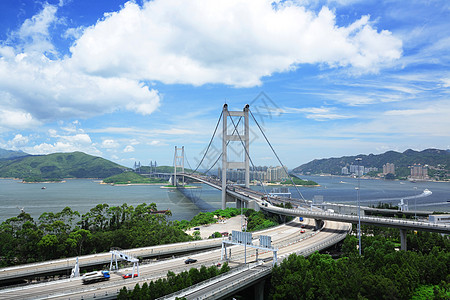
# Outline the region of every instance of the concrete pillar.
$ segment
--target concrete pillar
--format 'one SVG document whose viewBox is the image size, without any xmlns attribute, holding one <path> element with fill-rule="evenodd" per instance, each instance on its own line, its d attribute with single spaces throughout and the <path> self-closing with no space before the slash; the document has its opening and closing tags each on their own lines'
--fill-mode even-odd
<svg viewBox="0 0 450 300">
<path fill-rule="evenodd" d="M 236 199 L 236 208 L 239 209 L 242 207 L 243 203 L 240 199 Z"/>
<path fill-rule="evenodd" d="M 245 158 L 244 162 L 245 164 L 245 187 L 249 189 L 249 177 L 250 179 L 249 170 L 249 105 L 247 104 L 244 109 L 244 137 L 245 153 L 246 151 Z"/>
<path fill-rule="evenodd" d="M 321 228 L 322 224 L 323 221 L 319 219 L 315 219 L 315 230 L 319 230 Z"/>
<path fill-rule="evenodd" d="M 401 250 L 406 251 L 407 249 L 407 230 L 405 229 L 400 229 L 400 234 L 401 246 Z"/>
<path fill-rule="evenodd" d="M 222 207 L 220 208 L 225 209 L 226 207 L 226 195 L 227 171 L 228 167 L 227 154 L 227 125 L 228 111 L 227 104 L 224 104 L 223 108 L 222 117 L 223 128 L 222 131 Z"/>
<path fill-rule="evenodd" d="M 260 281 L 254 285 L 254 299 L 257 300 L 264 300 L 264 290 L 265 280 L 262 280 Z"/>
<path fill-rule="evenodd" d="M 177 146 L 175 146 L 174 161 L 174 179 L 172 183 L 175 186 L 177 186 Z"/>
</svg>

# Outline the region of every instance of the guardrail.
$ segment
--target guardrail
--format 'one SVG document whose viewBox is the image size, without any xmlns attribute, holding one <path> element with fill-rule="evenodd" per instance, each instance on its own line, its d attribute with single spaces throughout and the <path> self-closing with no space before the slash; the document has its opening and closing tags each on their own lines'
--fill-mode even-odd
<svg viewBox="0 0 450 300">
<path fill-rule="evenodd" d="M 56 260 L 36 263 L 9 267 L 0 269 L 0 281 L 20 277 L 27 277 L 27 276 L 72 269 L 76 262 L 76 257 Z M 164 255 L 198 249 L 199 250 L 217 247 L 221 246 L 221 239 L 211 240 L 196 241 L 185 243 L 179 243 L 173 244 L 131 249 L 126 251 L 134 256 L 153 256 Z M 79 257 L 79 261 L 80 267 L 85 267 L 91 265 L 97 265 L 107 263 L 109 263 L 111 259 L 111 254 L 109 253 L 101 253 L 92 255 L 82 256 Z"/>
<path fill-rule="evenodd" d="M 239 278 L 227 284 L 222 284 L 212 291 L 208 291 L 198 299 L 215 299 L 223 297 L 229 294 L 240 287 L 250 284 L 269 274 L 272 269 L 271 265 L 265 266 L 261 266 L 260 261 L 251 265 L 245 266 L 238 269 L 227 275 L 225 274 L 208 280 L 160 298 L 157 300 L 175 299 L 175 297 L 185 297 L 202 289 L 206 289 L 207 287 L 225 280 L 231 277 L 236 276 L 251 269 L 255 269 L 255 273 L 246 273 L 244 278 Z M 296 252 L 295 253 L 299 255 L 308 256 L 316 251 L 325 249 L 343 240 L 347 234 L 351 231 L 351 225 L 348 225 L 347 230 L 344 230 L 345 233 L 328 238 L 324 241 L 317 245 L 311 246 L 304 250 Z M 278 260 L 280 262 L 288 257 L 291 254 L 286 254 L 279 257 Z M 316 231 L 311 237 L 319 233 Z M 259 269 L 255 268 L 258 266 L 262 267 Z M 297 241 L 306 239 L 302 238 Z"/>
<path fill-rule="evenodd" d="M 387 218 L 373 217 L 361 216 L 360 219 L 362 224 L 367 224 L 383 226 L 396 227 L 413 230 L 413 229 L 444 233 L 450 233 L 450 225 L 440 224 L 434 224 L 427 222 L 422 222 L 410 220 Z M 279 208 L 274 206 L 264 207 L 265 210 L 277 213 L 294 216 L 301 216 L 319 219 L 324 219 L 343 222 L 358 223 L 359 216 L 339 214 L 328 212 L 321 212 L 305 210 Z"/>
</svg>

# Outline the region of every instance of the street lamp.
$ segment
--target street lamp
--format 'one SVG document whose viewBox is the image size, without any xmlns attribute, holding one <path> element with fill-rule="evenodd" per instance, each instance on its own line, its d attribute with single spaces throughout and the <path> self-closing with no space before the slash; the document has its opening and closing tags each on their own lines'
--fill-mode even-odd
<svg viewBox="0 0 450 300">
<path fill-rule="evenodd" d="M 359 244 L 359 255 L 361 256 L 361 223 L 360 200 L 360 171 L 361 173 L 360 167 L 360 163 L 362 160 L 362 158 L 357 158 L 355 159 L 357 162 L 357 171 L 358 180 L 357 195 L 358 215 L 358 224 L 357 228 Z"/>
</svg>

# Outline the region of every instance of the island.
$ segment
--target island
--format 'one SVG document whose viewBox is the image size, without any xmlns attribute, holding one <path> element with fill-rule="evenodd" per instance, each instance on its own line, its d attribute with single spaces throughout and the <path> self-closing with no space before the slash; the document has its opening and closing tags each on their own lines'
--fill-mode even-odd
<svg viewBox="0 0 450 300">
<path fill-rule="evenodd" d="M 167 183 L 167 180 L 162 179 L 158 178 L 150 178 L 146 177 L 134 172 L 129 171 L 127 172 L 123 172 L 123 173 L 111 176 L 102 180 L 102 183 L 110 184 L 115 185 L 126 185 L 147 184 L 163 184 Z"/>
</svg>

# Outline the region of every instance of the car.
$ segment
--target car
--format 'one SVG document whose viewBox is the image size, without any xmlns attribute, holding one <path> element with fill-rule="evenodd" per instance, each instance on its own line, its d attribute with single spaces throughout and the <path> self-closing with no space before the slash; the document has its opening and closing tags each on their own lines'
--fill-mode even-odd
<svg viewBox="0 0 450 300">
<path fill-rule="evenodd" d="M 306 227 L 303 223 L 301 226 L 301 228 L 305 228 Z"/>
<path fill-rule="evenodd" d="M 185 264 L 188 264 L 197 262 L 197 260 L 196 259 L 188 258 L 189 259 L 185 260 Z"/>
<path fill-rule="evenodd" d="M 305 230 L 301 230 L 300 233 L 303 233 L 301 234 L 305 233 Z"/>
<path fill-rule="evenodd" d="M 200 230 L 200 228 L 199 227 L 195 227 L 194 230 Z"/>
<path fill-rule="evenodd" d="M 133 274 L 132 273 L 128 273 L 123 275 L 122 274 L 123 279 L 132 278 L 133 276 Z M 138 277 L 138 274 L 134 274 L 134 277 Z"/>
</svg>

